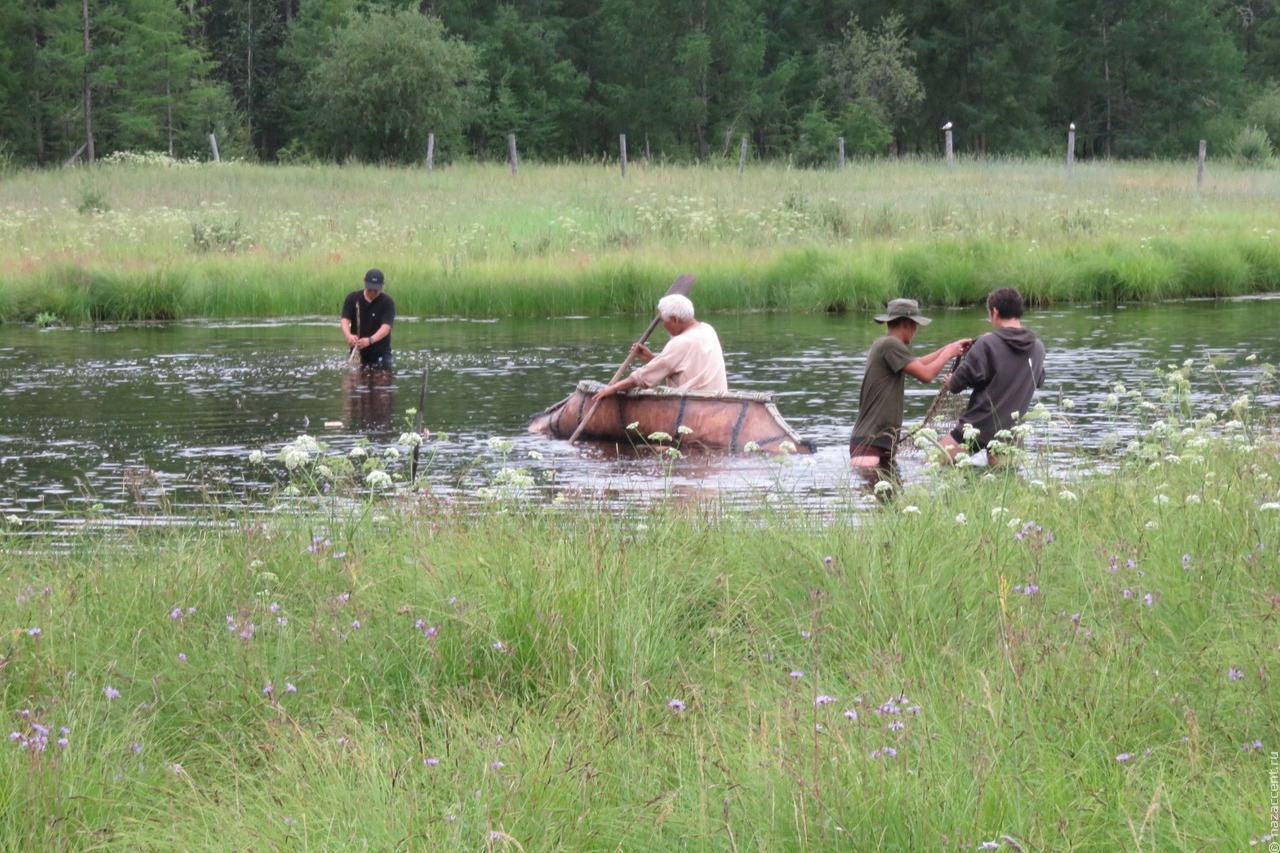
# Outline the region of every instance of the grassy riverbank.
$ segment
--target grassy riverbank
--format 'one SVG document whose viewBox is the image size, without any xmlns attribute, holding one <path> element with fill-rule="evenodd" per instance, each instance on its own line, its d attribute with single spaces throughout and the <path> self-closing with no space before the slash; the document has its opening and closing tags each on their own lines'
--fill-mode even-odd
<svg viewBox="0 0 1280 853">
<path fill-rule="evenodd" d="M 21 172 L 0 178 L 0 322 L 31 321 L 44 312 L 69 323 L 89 320 L 328 314 L 369 265 L 383 267 L 403 314 L 507 316 L 649 312 L 654 298 L 679 271 L 698 274 L 698 304 L 705 310 L 845 310 L 876 306 L 892 295 L 909 295 L 932 305 L 978 302 L 994 286 L 1015 285 L 1036 301 L 1133 300 L 1232 295 L 1280 289 L 1279 171 L 1243 171 L 1211 163 L 1202 189 L 1196 190 L 1194 163 L 1079 163 L 1070 179 L 1059 162 L 972 162 L 876 161 L 824 173 L 753 165 L 740 180 L 733 169 L 633 165 L 625 180 L 611 167 L 528 165 L 516 177 L 501 166 L 466 165 L 433 172 L 369 167 L 321 167 L 106 165 L 87 170 Z"/>
<path fill-rule="evenodd" d="M 140 849 L 359 847 L 378 849 L 957 849 L 1240 849 L 1270 832 L 1268 779 L 1280 741 L 1277 612 L 1280 607 L 1280 435 L 1251 419 L 1246 398 L 1204 417 L 1190 411 L 1179 367 L 1151 397 L 1117 388 L 1116 402 L 1152 413 L 1116 471 L 1066 483 L 1041 474 L 941 469 L 868 515 L 816 518 L 771 502 L 755 514 L 726 513 L 704 504 L 650 508 L 625 517 L 571 502 L 536 505 L 494 497 L 487 513 L 436 504 L 428 495 L 341 505 L 316 518 L 281 512 L 241 519 L 232 528 L 154 529 L 124 543 L 85 536 L 70 554 L 26 554 L 26 524 L 8 519 L 0 561 L 6 584 L 0 713 L 12 736 L 0 755 L 0 847 Z M 300 443 L 280 455 L 303 486 L 323 462 Z"/>
</svg>

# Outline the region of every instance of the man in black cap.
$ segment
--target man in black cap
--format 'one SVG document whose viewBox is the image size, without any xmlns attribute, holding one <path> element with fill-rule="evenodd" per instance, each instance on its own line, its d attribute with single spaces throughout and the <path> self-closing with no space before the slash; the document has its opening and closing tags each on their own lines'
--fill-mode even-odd
<svg viewBox="0 0 1280 853">
<path fill-rule="evenodd" d="M 869 352 L 859 398 L 859 410 L 850 443 L 851 466 L 864 469 L 889 468 L 903 422 L 906 374 L 922 382 L 932 382 L 950 360 L 966 350 L 973 341 L 966 339 L 958 340 L 920 358 L 913 356 L 909 347 L 919 327 L 931 323 L 930 319 L 921 315 L 916 300 L 899 298 L 889 301 L 886 313 L 874 317 L 876 322 L 887 324 L 887 333 L 874 342 Z"/>
<path fill-rule="evenodd" d="M 395 302 L 383 292 L 385 281 L 383 273 L 380 269 L 369 269 L 363 280 L 363 289 L 354 291 L 347 295 L 341 313 L 341 327 L 353 354 L 359 352 L 361 366 L 390 369 L 392 365 L 391 342 L 390 338 L 395 315 Z"/>
</svg>

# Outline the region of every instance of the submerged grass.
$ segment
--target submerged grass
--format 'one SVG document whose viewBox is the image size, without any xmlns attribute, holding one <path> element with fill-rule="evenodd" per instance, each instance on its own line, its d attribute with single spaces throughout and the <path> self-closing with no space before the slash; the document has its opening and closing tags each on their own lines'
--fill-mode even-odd
<svg viewBox="0 0 1280 853">
<path fill-rule="evenodd" d="M 334 504 L 327 515 L 243 517 L 235 527 L 146 530 L 124 544 L 83 537 L 70 554 L 24 554 L 12 519 L 0 557 L 0 620 L 10 631 L 0 663 L 0 713 L 13 735 L 0 753 L 0 847 L 139 849 L 310 847 L 584 849 L 853 849 L 1241 849 L 1271 834 L 1269 781 L 1280 741 L 1276 616 L 1280 606 L 1280 435 L 1250 418 L 1250 399 L 1226 397 L 1211 416 L 1190 411 L 1186 365 L 1172 369 L 1152 391 L 1116 389 L 1116 401 L 1151 417 L 1111 471 L 1067 482 L 1038 471 L 939 470 L 866 515 L 815 517 L 772 501 L 753 514 L 666 503 L 622 514 L 575 502 L 534 505 L 497 498 L 479 513 L 419 495 Z"/>
<path fill-rule="evenodd" d="M 684 270 L 699 274 L 699 305 L 711 310 L 841 311 L 877 306 L 890 296 L 907 295 L 936 305 L 973 303 L 997 285 L 1016 284 L 1037 302 L 1225 296 L 1276 289 L 1280 276 L 1275 198 L 1280 172 L 1216 168 L 1197 191 L 1193 163 L 1080 163 L 1069 180 L 1059 164 L 1043 161 L 962 161 L 950 170 L 940 163 L 907 160 L 858 163 L 839 173 L 757 166 L 739 179 L 734 169 L 637 165 L 625 178 L 597 165 L 529 165 L 517 177 L 501 166 L 465 165 L 435 171 L 366 167 L 271 167 L 231 164 L 186 168 L 120 165 L 74 170 L 14 173 L 0 180 L 0 321 L 29 321 L 39 312 L 55 312 L 68 320 L 327 314 L 370 265 L 384 268 L 397 301 L 408 314 L 490 316 L 648 312 L 662 285 Z M 85 207 L 86 193 L 104 203 Z"/>
</svg>

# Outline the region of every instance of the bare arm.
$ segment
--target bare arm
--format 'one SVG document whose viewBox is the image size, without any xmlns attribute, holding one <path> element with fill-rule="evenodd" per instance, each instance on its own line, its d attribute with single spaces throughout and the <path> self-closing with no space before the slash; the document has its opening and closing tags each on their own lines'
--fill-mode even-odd
<svg viewBox="0 0 1280 853">
<path fill-rule="evenodd" d="M 913 361 L 904 368 L 904 372 L 922 382 L 928 383 L 934 380 L 949 361 L 966 350 L 972 342 L 970 339 L 962 339 L 951 343 L 927 355 Z"/>
<path fill-rule="evenodd" d="M 593 402 L 597 402 L 608 396 L 636 387 L 633 377 L 629 376 L 605 387 L 596 393 L 592 398 Z"/>
</svg>

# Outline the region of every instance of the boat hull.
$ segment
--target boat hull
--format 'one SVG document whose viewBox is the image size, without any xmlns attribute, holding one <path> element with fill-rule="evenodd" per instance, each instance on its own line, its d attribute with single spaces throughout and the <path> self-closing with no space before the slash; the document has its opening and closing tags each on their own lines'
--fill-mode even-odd
<svg viewBox="0 0 1280 853">
<path fill-rule="evenodd" d="M 800 438 L 786 423 L 776 409 L 773 395 L 768 393 L 731 391 L 719 392 L 681 391 L 662 387 L 618 393 L 602 400 L 579 437 L 583 440 L 636 444 L 677 443 L 681 446 L 740 453 L 756 450 L 767 453 L 789 452 L 810 453 L 814 451 L 814 443 Z M 529 425 L 529 432 L 560 438 L 571 437 L 590 408 L 592 395 L 604 386 L 595 381 L 583 381 L 571 395 L 533 418 Z M 656 433 L 670 435 L 670 441 L 656 441 L 648 438 Z"/>
</svg>

